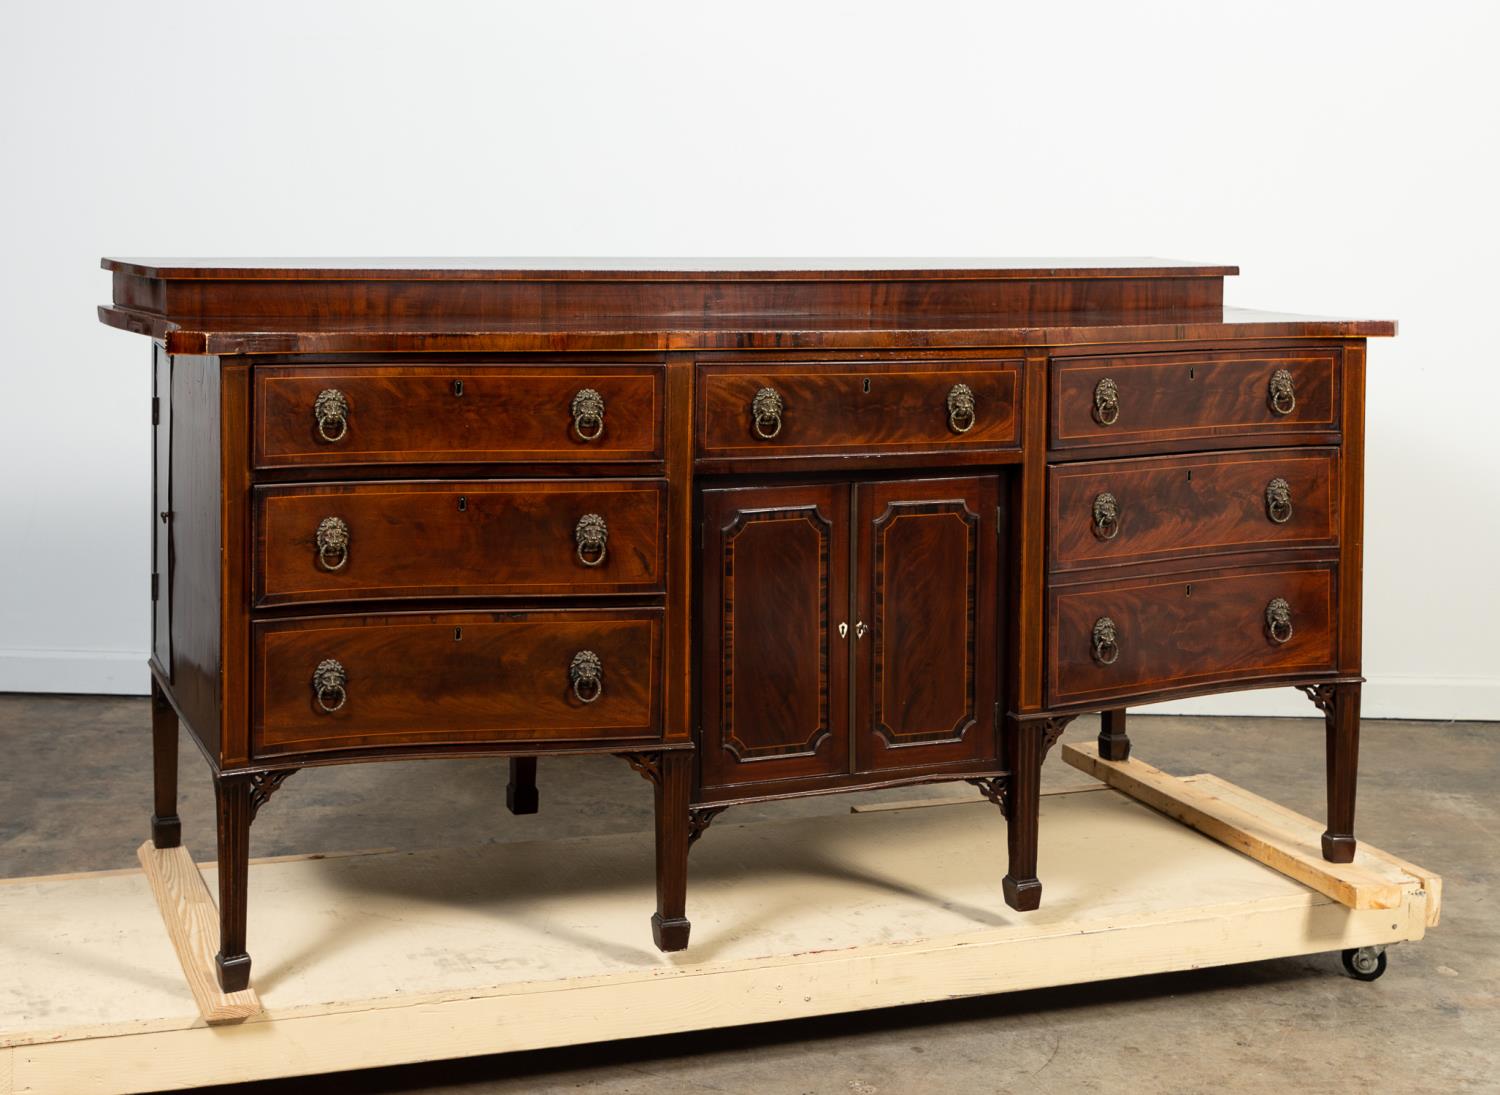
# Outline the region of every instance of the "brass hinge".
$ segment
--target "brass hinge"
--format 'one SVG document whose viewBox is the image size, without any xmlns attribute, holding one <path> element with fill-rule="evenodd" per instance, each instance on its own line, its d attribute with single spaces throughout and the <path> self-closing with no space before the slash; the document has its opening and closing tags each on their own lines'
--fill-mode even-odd
<svg viewBox="0 0 1500 1095">
<path fill-rule="evenodd" d="M 151 402 L 152 425 L 160 425 L 160 396 L 153 396 Z"/>
<path fill-rule="evenodd" d="M 153 572 L 151 576 L 151 600 L 154 602 L 159 599 L 159 573 Z"/>
</svg>

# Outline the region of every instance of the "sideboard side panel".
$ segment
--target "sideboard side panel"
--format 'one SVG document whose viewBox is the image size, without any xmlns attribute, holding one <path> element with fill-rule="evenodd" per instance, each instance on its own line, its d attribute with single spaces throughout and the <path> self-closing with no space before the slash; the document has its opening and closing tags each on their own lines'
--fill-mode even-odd
<svg viewBox="0 0 1500 1095">
<path fill-rule="evenodd" d="M 170 421 L 168 481 L 163 497 L 170 499 L 170 508 L 157 513 L 157 522 L 167 525 L 167 568 L 160 576 L 170 624 L 169 655 L 170 693 L 184 721 L 212 758 L 220 756 L 221 574 L 222 515 L 220 505 L 221 421 L 219 360 L 214 356 L 173 355 L 167 370 L 170 380 L 170 407 L 161 414 Z"/>
<path fill-rule="evenodd" d="M 1363 551 L 1365 378 L 1366 344 L 1362 340 L 1348 345 L 1343 356 L 1343 444 L 1341 450 L 1341 491 L 1343 495 L 1340 594 L 1337 646 L 1339 670 L 1344 675 L 1357 676 L 1362 672 L 1362 573 Z"/>
<path fill-rule="evenodd" d="M 219 574 L 220 606 L 218 643 L 223 656 L 220 680 L 221 768 L 247 765 L 250 758 L 249 703 L 250 653 L 249 611 L 252 573 L 252 546 L 249 531 L 251 496 L 251 364 L 245 357 L 216 358 L 221 387 L 219 404 L 220 444 L 215 470 L 219 483 L 218 501 L 222 548 L 215 562 Z"/>
</svg>

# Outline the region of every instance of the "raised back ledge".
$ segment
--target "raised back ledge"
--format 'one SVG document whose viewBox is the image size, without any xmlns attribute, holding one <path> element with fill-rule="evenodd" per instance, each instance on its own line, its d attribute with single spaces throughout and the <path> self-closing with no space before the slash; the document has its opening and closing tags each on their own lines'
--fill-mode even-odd
<svg viewBox="0 0 1500 1095">
<path fill-rule="evenodd" d="M 578 258 L 111 258 L 101 259 L 103 270 L 154 280 L 309 280 L 612 281 L 787 281 L 968 280 L 1026 280 L 1100 278 L 1220 278 L 1240 273 L 1237 266 L 1153 258 Z"/>
</svg>

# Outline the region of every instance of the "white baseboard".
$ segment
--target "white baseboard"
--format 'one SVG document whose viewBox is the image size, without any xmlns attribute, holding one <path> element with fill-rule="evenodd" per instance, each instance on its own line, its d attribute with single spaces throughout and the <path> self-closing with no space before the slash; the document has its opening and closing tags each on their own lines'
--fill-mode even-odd
<svg viewBox="0 0 1500 1095">
<path fill-rule="evenodd" d="M 0 650 L 0 692 L 66 693 L 87 694 L 147 695 L 150 688 L 147 651 L 83 650 L 13 650 Z"/>
<path fill-rule="evenodd" d="M 0 692 L 15 692 L 144 695 L 149 692 L 148 654 L 142 651 L 0 650 Z M 1388 676 L 1369 678 L 1362 695 L 1362 717 L 1369 718 L 1500 721 L 1500 677 L 1414 677 Z M 1290 688 L 1229 693 L 1131 708 L 1144 714 L 1224 715 L 1316 717 L 1316 712 L 1305 698 Z"/>
<path fill-rule="evenodd" d="M 1425 677 L 1373 676 L 1368 678 L 1361 695 L 1361 717 L 1443 721 L 1500 721 L 1500 677 Z M 1221 715 L 1318 717 L 1318 713 L 1304 696 L 1289 687 L 1228 693 L 1130 708 L 1143 714 Z"/>
</svg>

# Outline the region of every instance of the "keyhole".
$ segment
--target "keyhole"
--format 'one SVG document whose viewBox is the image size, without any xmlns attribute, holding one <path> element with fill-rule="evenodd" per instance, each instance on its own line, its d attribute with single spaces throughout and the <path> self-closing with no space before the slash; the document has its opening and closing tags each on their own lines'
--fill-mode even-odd
<svg viewBox="0 0 1500 1095">
<path fill-rule="evenodd" d="M 466 496 L 459 496 L 457 506 L 459 512 L 466 512 L 468 505 Z"/>
<path fill-rule="evenodd" d="M 867 377 L 863 379 L 863 392 L 866 394 L 870 393 L 871 389 L 871 379 Z"/>
<path fill-rule="evenodd" d="M 1185 591 L 1185 596 L 1191 597 L 1191 586 L 1190 584 L 1185 587 L 1186 593 Z"/>
<path fill-rule="evenodd" d="M 1190 366 L 1189 373 L 1189 379 L 1191 380 L 1195 379 L 1195 368 Z"/>
<path fill-rule="evenodd" d="M 462 397 L 464 393 L 464 382 L 460 379 L 455 379 L 452 383 L 452 389 L 454 397 Z"/>
<path fill-rule="evenodd" d="M 457 642 L 462 640 L 463 633 L 461 627 L 455 627 L 454 632 L 454 641 Z"/>
<path fill-rule="evenodd" d="M 1186 473 L 1187 481 L 1192 481 L 1192 472 L 1190 468 Z"/>
</svg>

